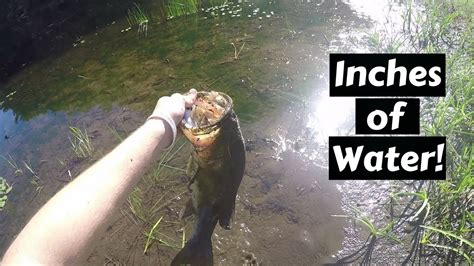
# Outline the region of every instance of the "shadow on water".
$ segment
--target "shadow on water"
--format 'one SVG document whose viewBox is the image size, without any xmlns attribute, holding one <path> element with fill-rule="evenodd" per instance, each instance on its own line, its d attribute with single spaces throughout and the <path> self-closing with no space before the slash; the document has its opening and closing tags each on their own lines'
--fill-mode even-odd
<svg viewBox="0 0 474 266">
<path fill-rule="evenodd" d="M 51 56 L 56 56 L 69 49 L 72 43 L 82 36 L 94 31 L 99 27 L 105 26 L 113 21 L 122 17 L 132 3 L 124 0 L 114 1 L 93 1 L 61 0 L 43 1 L 5 0 L 0 7 L 0 35 L 3 39 L 0 43 L 0 56 L 3 60 L 0 64 L 0 84 L 12 75 L 29 65 Z"/>
<path fill-rule="evenodd" d="M 4 211 L 0 213 L 1 236 L 0 253 L 4 251 L 9 243 L 33 214 L 57 191 L 112 148 L 141 124 L 160 96 L 192 88 L 223 91 L 233 98 L 248 146 L 246 174 L 238 196 L 232 231 L 216 230 L 213 237 L 216 262 L 220 264 L 237 264 L 249 257 L 263 263 L 311 264 L 333 262 L 342 242 L 344 221 L 330 216 L 341 212 L 341 194 L 335 184 L 328 181 L 325 138 L 333 134 L 347 134 L 352 130 L 351 105 L 343 100 L 329 101 L 327 94 L 327 59 L 331 43 L 343 29 L 364 28 L 368 22 L 358 17 L 347 3 L 336 1 L 291 0 L 269 1 L 244 1 L 223 5 L 216 10 L 200 9 L 198 13 L 171 18 L 164 23 L 154 19 L 166 12 L 166 8 L 155 3 L 141 5 L 150 16 L 145 34 L 135 26 L 131 29 L 125 17 L 87 34 L 63 53 L 28 66 L 9 80 L 0 92 L 0 154 L 11 157 L 24 171 L 18 177 L 7 163 L 0 160 L 0 172 L 14 186 Z M 189 146 L 185 146 L 166 164 L 168 168 L 155 176 L 153 169 L 138 187 L 88 259 L 88 263 L 167 264 L 176 253 L 176 246 L 183 234 L 190 235 L 192 221 L 178 221 L 178 213 L 188 196 L 185 192 L 186 184 L 180 178 L 188 156 Z M 69 125 L 88 131 L 95 148 L 94 156 L 79 159 L 70 148 Z M 155 244 L 143 255 L 144 234 L 160 217 L 164 217 Z M 30 162 L 40 179 L 35 185 L 23 165 L 23 161 Z M 129 205 L 140 200 L 141 210 Z"/>
</svg>

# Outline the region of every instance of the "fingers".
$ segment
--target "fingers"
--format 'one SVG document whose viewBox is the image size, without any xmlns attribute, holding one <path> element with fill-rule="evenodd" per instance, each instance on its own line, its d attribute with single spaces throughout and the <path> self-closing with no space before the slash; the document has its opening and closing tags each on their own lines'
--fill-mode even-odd
<svg viewBox="0 0 474 266">
<path fill-rule="evenodd" d="M 190 89 L 188 93 L 184 94 L 185 105 L 187 108 L 192 107 L 196 99 L 197 95 L 197 91 L 194 89 Z"/>
</svg>

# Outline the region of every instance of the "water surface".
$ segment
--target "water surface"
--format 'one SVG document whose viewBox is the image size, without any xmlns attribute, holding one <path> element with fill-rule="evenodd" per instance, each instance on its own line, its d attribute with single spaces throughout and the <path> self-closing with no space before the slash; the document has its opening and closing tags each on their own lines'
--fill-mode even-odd
<svg viewBox="0 0 474 266">
<path fill-rule="evenodd" d="M 77 39 L 63 54 L 34 63 L 10 79 L 0 91 L 1 106 L 0 119 L 0 154 L 18 166 L 21 173 L 5 160 L 0 160 L 0 172 L 13 186 L 5 210 L 0 213 L 1 235 L 0 253 L 4 252 L 8 245 L 29 219 L 52 195 L 95 161 L 105 154 L 141 124 L 151 111 L 160 96 L 186 91 L 192 87 L 201 90 L 216 90 L 226 92 L 233 98 L 247 144 L 248 167 L 239 192 L 232 231 L 216 230 L 213 238 L 215 262 L 219 264 L 238 264 L 249 258 L 267 264 L 316 264 L 334 262 L 345 253 L 338 252 L 352 243 L 344 240 L 346 220 L 331 216 L 343 212 L 342 201 L 352 189 L 345 184 L 327 181 L 327 138 L 331 135 L 353 134 L 353 100 L 328 98 L 328 54 L 332 51 L 358 51 L 364 37 L 378 19 L 366 14 L 371 9 L 355 1 L 276 0 L 272 1 L 241 1 L 229 4 L 234 10 L 241 8 L 240 16 L 232 17 L 227 9 L 215 17 L 206 12 L 160 21 L 152 9 L 146 36 L 129 27 L 124 17 Z M 147 232 L 159 217 L 165 217 L 159 236 L 167 243 L 179 244 L 183 227 L 189 237 L 192 229 L 192 219 L 178 221 L 178 212 L 188 197 L 182 171 L 167 169 L 149 183 L 145 179 L 134 194 L 140 196 L 144 209 L 155 211 L 140 218 L 125 204 L 104 236 L 98 240 L 88 262 L 95 264 L 113 263 L 168 264 L 178 249 L 156 242 L 146 254 L 142 254 Z M 96 149 L 92 158 L 80 159 L 73 153 L 69 141 L 69 125 L 87 130 Z M 184 168 L 189 154 L 189 146 L 185 145 L 169 163 L 171 167 Z M 40 179 L 32 183 L 33 175 L 25 167 L 25 161 Z M 243 49 L 236 60 L 234 46 Z"/>
</svg>

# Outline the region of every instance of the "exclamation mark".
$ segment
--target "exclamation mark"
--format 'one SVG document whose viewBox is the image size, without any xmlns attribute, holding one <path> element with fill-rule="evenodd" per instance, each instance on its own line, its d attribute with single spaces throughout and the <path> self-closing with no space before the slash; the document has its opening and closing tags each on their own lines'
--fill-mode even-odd
<svg viewBox="0 0 474 266">
<path fill-rule="evenodd" d="M 439 144 L 437 147 L 437 159 L 440 164 L 435 167 L 435 172 L 442 171 L 443 169 L 443 165 L 441 164 L 443 156 L 444 146 L 446 144 Z"/>
</svg>

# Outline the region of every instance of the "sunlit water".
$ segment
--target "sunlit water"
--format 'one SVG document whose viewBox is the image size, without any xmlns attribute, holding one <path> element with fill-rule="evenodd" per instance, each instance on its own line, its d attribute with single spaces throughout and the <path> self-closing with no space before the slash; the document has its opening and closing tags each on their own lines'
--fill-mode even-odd
<svg viewBox="0 0 474 266">
<path fill-rule="evenodd" d="M 0 172 L 14 188 L 4 211 L 0 213 L 1 237 L 0 254 L 33 214 L 57 191 L 141 124 L 160 96 L 192 88 L 223 91 L 232 96 L 248 146 L 246 175 L 239 191 L 233 229 L 228 231 L 217 228 L 213 239 L 216 262 L 222 264 L 238 264 L 250 258 L 265 264 L 309 264 L 333 262 L 360 246 L 354 227 L 347 226 L 347 220 L 331 216 L 350 211 L 347 206 L 358 200 L 366 213 L 377 214 L 376 203 L 385 199 L 382 191 L 389 185 L 366 182 L 336 184 L 327 180 L 327 142 L 329 136 L 354 135 L 354 98 L 330 98 L 328 91 L 328 52 L 371 51 L 365 43 L 369 32 L 385 25 L 387 8 L 391 10 L 393 22 L 403 9 L 392 2 L 332 1 L 247 1 L 243 0 L 215 10 L 206 10 L 196 16 L 173 18 L 162 24 L 149 23 L 146 36 L 130 28 L 125 20 L 112 21 L 109 26 L 78 38 L 64 54 L 32 65 L 11 79 L 0 93 L 1 108 L 0 119 L 0 154 L 16 162 L 24 173 L 18 176 L 8 163 L 0 159 Z M 137 222 L 127 208 L 122 208 L 121 215 L 98 243 L 88 262 L 95 264 L 111 263 L 168 264 L 177 249 L 155 244 L 148 255 L 143 255 L 144 233 L 150 225 Z M 145 193 L 145 206 L 150 209 L 162 195 L 170 203 L 151 218 L 166 217 L 166 227 L 162 233 L 169 237 L 181 237 L 179 230 L 184 226 L 189 236 L 192 228 L 190 221 L 179 222 L 176 216 L 186 197 L 180 195 L 187 185 L 179 180 L 180 173 L 169 171 L 165 177 Z M 93 159 L 80 160 L 70 149 L 68 126 L 86 129 L 95 147 Z M 31 177 L 22 162 L 29 162 L 40 177 L 39 186 L 31 183 Z M 172 162 L 174 167 L 185 167 L 188 153 L 182 152 Z M 237 59 L 235 54 L 243 47 Z"/>
</svg>

